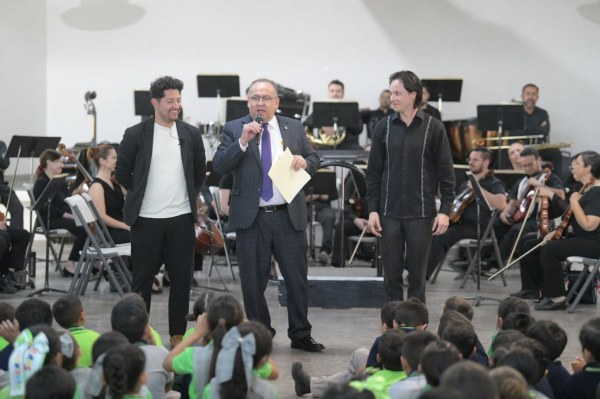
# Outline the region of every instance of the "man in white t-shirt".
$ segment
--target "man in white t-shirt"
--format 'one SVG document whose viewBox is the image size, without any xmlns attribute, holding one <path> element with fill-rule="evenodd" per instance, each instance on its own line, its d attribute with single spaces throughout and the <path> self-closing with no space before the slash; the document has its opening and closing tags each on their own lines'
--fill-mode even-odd
<svg viewBox="0 0 600 399">
<path fill-rule="evenodd" d="M 205 176 L 206 167 L 204 146 L 198 129 L 178 119 L 181 109 L 181 92 L 184 84 L 179 80 L 165 75 L 152 82 L 150 89 L 152 105 L 155 111 L 155 116 L 127 129 L 118 148 L 118 159 L 115 174 L 118 181 L 127 191 L 124 209 L 124 222 L 131 226 L 131 236 L 133 267 L 133 291 L 141 295 L 150 311 L 152 281 L 160 266 L 164 263 L 172 281 L 169 296 L 169 331 L 172 345 L 177 343 L 185 331 L 189 304 L 190 280 L 193 264 L 193 254 L 195 238 L 194 225 L 196 218 L 196 197 Z"/>
</svg>

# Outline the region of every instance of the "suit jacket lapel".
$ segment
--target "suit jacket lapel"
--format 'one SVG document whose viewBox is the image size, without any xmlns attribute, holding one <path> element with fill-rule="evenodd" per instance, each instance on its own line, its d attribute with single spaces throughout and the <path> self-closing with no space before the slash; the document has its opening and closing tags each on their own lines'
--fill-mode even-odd
<svg viewBox="0 0 600 399">
<path fill-rule="evenodd" d="M 153 140 L 154 122 L 154 118 L 149 118 L 144 126 L 143 135 L 143 143 L 145 162 L 145 173 L 148 177 L 149 172 L 152 155 L 153 147 Z"/>
<path fill-rule="evenodd" d="M 183 132 L 185 128 L 183 124 L 180 120 L 177 120 L 176 123 L 177 133 L 180 145 L 180 151 L 183 168 L 185 174 L 185 167 L 187 163 L 187 151 L 185 151 L 183 147 L 183 143 L 185 143 L 185 139 L 182 136 L 182 132 Z"/>
<path fill-rule="evenodd" d="M 289 141 L 288 126 L 288 122 L 282 118 L 278 116 L 277 115 L 278 125 L 279 123 L 280 133 L 282 138 L 282 142 L 283 152 L 289 146 L 288 139 Z"/>
<path fill-rule="evenodd" d="M 249 147 L 254 155 L 254 156 L 257 161 L 259 165 L 261 165 L 260 152 L 258 145 L 259 138 L 257 137 L 249 142 Z M 252 122 L 252 119 L 250 115 L 244 116 L 241 121 L 242 127 L 242 129 L 239 131 L 243 130 L 243 126 L 245 124 Z M 241 132 L 240 135 L 241 137 Z"/>
</svg>

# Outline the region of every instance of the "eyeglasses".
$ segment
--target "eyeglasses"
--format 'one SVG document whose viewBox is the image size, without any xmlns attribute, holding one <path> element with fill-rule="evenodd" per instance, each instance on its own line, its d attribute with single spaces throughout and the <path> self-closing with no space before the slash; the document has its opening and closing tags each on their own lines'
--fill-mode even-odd
<svg viewBox="0 0 600 399">
<path fill-rule="evenodd" d="M 465 159 L 467 164 L 471 161 L 478 162 L 482 161 L 481 159 L 470 157 L 468 157 Z"/>
<path fill-rule="evenodd" d="M 252 103 L 257 104 L 261 102 L 261 100 L 264 104 L 268 104 L 270 103 L 276 98 L 278 98 L 279 97 L 263 96 L 264 97 L 256 96 L 255 96 L 248 97 Z"/>
</svg>

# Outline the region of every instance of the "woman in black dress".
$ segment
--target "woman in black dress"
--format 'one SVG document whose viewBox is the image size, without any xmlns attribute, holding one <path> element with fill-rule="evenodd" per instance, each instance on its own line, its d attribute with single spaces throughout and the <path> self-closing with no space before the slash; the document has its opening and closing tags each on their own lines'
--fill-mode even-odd
<svg viewBox="0 0 600 399">
<path fill-rule="evenodd" d="M 69 207 L 64 200 L 70 195 L 64 185 L 55 195 L 52 200 L 50 210 L 50 229 L 65 229 L 76 236 L 73 246 L 69 255 L 68 261 L 62 269 L 63 276 L 72 276 L 74 272 L 86 239 L 87 238 L 84 228 L 76 226 L 74 218 Z M 34 184 L 33 192 L 35 199 L 39 198 L 52 178 L 62 173 L 63 163 L 61 154 L 53 149 L 46 149 L 40 156 L 40 164 L 36 172 L 37 178 Z M 42 217 L 42 223 L 47 224 L 47 207 L 43 207 L 39 209 Z"/>
</svg>

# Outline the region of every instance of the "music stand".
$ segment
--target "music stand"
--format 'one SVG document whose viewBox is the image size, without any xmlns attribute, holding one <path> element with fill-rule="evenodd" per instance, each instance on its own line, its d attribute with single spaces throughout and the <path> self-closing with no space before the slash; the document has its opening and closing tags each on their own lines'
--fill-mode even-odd
<svg viewBox="0 0 600 399">
<path fill-rule="evenodd" d="M 334 143 L 337 138 L 340 126 L 355 126 L 357 121 L 359 120 L 359 111 L 358 102 L 338 100 L 331 100 L 327 101 L 313 102 L 313 125 L 319 128 L 325 126 L 333 126 L 334 132 Z"/>
<path fill-rule="evenodd" d="M 500 147 L 502 144 L 503 129 L 512 130 L 524 130 L 524 111 L 523 106 L 519 104 L 515 105 L 497 104 L 499 105 L 477 105 L 477 118 L 480 131 L 497 130 L 498 132 L 498 142 Z M 500 148 L 498 151 L 498 166 L 502 168 L 502 152 Z"/>
<path fill-rule="evenodd" d="M 149 90 L 134 90 L 134 112 L 136 116 L 141 116 L 143 122 L 155 114 L 154 108 L 151 103 L 151 94 Z"/>
<path fill-rule="evenodd" d="M 52 200 L 58 191 L 64 186 L 66 178 L 69 174 L 61 174 L 53 177 L 48 184 L 32 208 L 33 211 L 38 210 L 46 206 L 47 210 L 46 229 L 49 233 L 51 229 L 50 222 L 50 217 Z M 53 292 L 66 293 L 65 290 L 54 289 L 49 287 L 49 270 L 50 248 L 50 238 L 49 235 L 46 239 L 46 254 L 44 287 L 27 296 L 30 297 L 37 295 L 41 295 L 45 292 Z"/>
<path fill-rule="evenodd" d="M 221 122 L 220 116 L 221 104 L 221 97 L 240 97 L 240 88 L 239 75 L 197 75 L 197 81 L 198 97 L 211 98 L 217 97 L 217 122 Z"/>
<path fill-rule="evenodd" d="M 33 158 L 39 157 L 44 150 L 49 149 L 56 149 L 61 141 L 61 137 L 35 136 L 13 136 L 9 145 L 6 156 L 13 158 L 18 156 L 20 150 L 21 158 L 28 157 L 30 158 L 30 182 L 33 182 Z M 17 172 L 15 169 L 15 175 Z"/>
<path fill-rule="evenodd" d="M 440 113 L 442 113 L 443 101 L 450 102 L 460 102 L 463 79 L 422 79 L 421 81 L 423 86 L 427 87 L 430 94 L 429 101 L 437 101 Z"/>
<path fill-rule="evenodd" d="M 328 195 L 330 201 L 337 199 L 336 176 L 334 171 L 327 169 L 320 169 L 311 178 L 304 188 L 305 193 L 312 196 L 313 194 Z M 309 203 L 309 214 L 310 218 L 309 223 L 309 256 L 314 258 L 315 238 L 315 233 L 313 224 L 315 217 L 314 201 L 311 196 Z"/>
<path fill-rule="evenodd" d="M 464 298 L 468 300 L 473 300 L 474 304 L 477 307 L 482 300 L 491 300 L 500 302 L 500 300 L 489 297 L 485 297 L 481 295 L 481 289 L 480 285 L 481 281 L 481 245 L 482 239 L 480 221 L 480 213 L 482 208 L 486 211 L 490 212 L 494 211 L 494 209 L 483 194 L 479 183 L 471 171 L 466 171 L 467 179 L 471 182 L 472 187 L 476 194 L 476 202 L 477 246 L 475 259 L 477 263 L 476 292 L 474 297 Z M 493 222 L 496 215 L 492 215 L 485 232 L 484 237 L 488 235 L 493 226 Z"/>
<path fill-rule="evenodd" d="M 231 98 L 226 100 L 226 111 L 225 118 L 226 122 L 241 118 L 245 116 L 249 113 L 247 102 L 247 99 L 241 98 Z"/>
</svg>

